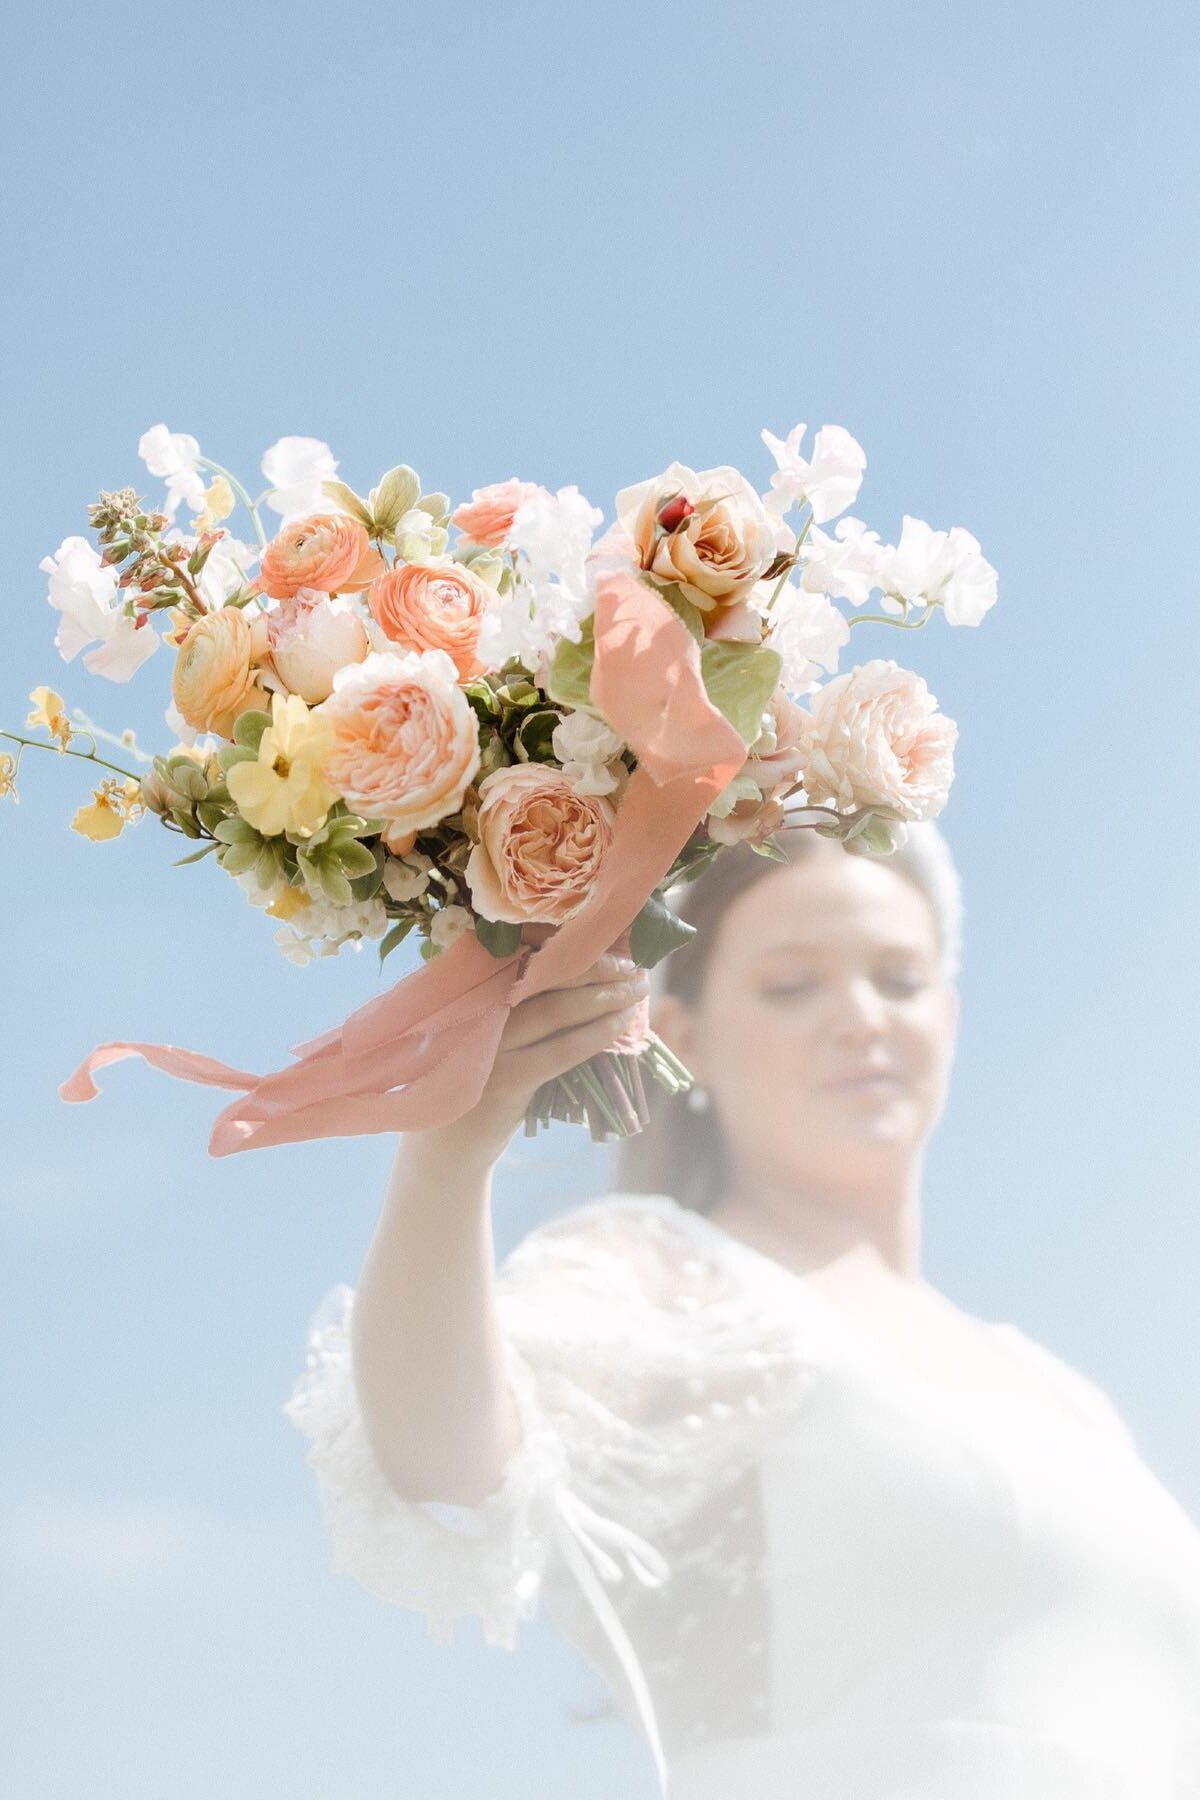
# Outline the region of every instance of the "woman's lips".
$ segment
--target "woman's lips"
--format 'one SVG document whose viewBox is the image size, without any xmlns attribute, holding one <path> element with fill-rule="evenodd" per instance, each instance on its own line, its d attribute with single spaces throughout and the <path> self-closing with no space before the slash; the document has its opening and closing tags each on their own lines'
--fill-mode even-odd
<svg viewBox="0 0 1200 1800">
<path fill-rule="evenodd" d="M 867 1095 L 888 1093 L 898 1089 L 901 1084 L 897 1076 L 890 1074 L 877 1072 L 872 1074 L 847 1077 L 825 1083 L 824 1090 L 832 1092 Z"/>
</svg>

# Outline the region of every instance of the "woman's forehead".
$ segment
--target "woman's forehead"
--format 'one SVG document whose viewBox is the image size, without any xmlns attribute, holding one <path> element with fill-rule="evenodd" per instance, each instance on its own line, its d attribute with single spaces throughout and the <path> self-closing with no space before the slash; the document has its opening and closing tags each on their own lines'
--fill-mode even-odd
<svg viewBox="0 0 1200 1800">
<path fill-rule="evenodd" d="M 928 898 L 900 870 L 886 867 L 886 859 L 853 855 L 838 848 L 836 853 L 849 868 L 823 857 L 778 868 L 742 893 L 729 909 L 725 921 L 745 954 L 763 954 L 767 949 L 816 950 L 869 937 L 872 942 L 900 949 L 921 950 L 936 941 L 936 926 Z"/>
</svg>

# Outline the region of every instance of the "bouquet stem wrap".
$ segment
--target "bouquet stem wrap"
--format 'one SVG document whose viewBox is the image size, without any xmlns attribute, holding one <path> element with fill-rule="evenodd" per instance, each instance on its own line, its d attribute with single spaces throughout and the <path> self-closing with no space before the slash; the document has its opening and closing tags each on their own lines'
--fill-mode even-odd
<svg viewBox="0 0 1200 1800">
<path fill-rule="evenodd" d="M 180 1079 L 242 1091 L 216 1118 L 208 1146 L 211 1156 L 324 1137 L 407 1131 L 450 1123 L 477 1103 L 491 1070 L 508 1011 L 514 1004 L 582 973 L 626 932 L 715 798 L 743 765 L 748 750 L 739 733 L 706 696 L 697 644 L 673 610 L 632 572 L 611 569 L 597 575 L 591 701 L 635 753 L 638 762 L 621 802 L 609 853 L 589 899 L 541 948 L 497 959 L 471 933 L 326 1033 L 293 1047 L 296 1063 L 261 1078 L 177 1045 L 114 1041 L 95 1047 L 58 1090 L 68 1103 L 96 1098 L 93 1071 L 133 1054 Z"/>
</svg>

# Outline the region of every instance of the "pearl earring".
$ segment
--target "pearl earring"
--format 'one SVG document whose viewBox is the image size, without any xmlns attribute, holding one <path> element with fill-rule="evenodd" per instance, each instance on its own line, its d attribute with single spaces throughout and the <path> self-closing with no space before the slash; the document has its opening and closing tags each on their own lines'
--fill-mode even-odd
<svg viewBox="0 0 1200 1800">
<path fill-rule="evenodd" d="M 710 1100 L 707 1090 L 699 1084 L 695 1083 L 687 1091 L 686 1103 L 688 1110 L 694 1113 L 702 1113 L 710 1109 Z"/>
</svg>

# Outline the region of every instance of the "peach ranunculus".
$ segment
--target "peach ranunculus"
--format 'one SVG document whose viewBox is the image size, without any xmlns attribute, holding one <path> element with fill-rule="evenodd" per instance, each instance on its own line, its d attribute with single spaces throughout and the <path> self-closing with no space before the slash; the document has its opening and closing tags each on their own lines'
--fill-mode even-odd
<svg viewBox="0 0 1200 1800">
<path fill-rule="evenodd" d="M 387 820 L 383 842 L 398 855 L 406 852 L 416 832 L 432 827 L 458 810 L 480 764 L 479 728 L 475 713 L 459 685 L 453 662 L 443 651 L 372 652 L 362 661 L 336 671 L 331 694 L 317 710 L 332 724 L 332 738 L 324 760 L 327 777 L 349 806 L 366 817 Z"/>
<path fill-rule="evenodd" d="M 479 784 L 478 841 L 467 860 L 466 877 L 476 911 L 489 920 L 522 923 L 534 921 L 561 924 L 581 906 L 590 893 L 612 840 L 616 814 L 610 803 L 601 796 L 581 793 L 561 770 L 540 763 L 521 763 L 495 770 Z"/>
<path fill-rule="evenodd" d="M 172 690 L 175 707 L 192 729 L 231 738 L 237 717 L 249 710 L 270 710 L 270 693 L 260 684 L 258 665 L 270 650 L 266 622 L 261 615 L 249 619 L 240 607 L 228 606 L 210 611 L 192 624 L 180 647 L 173 670 Z"/>
<path fill-rule="evenodd" d="M 273 668 L 285 687 L 312 706 L 327 698 L 332 689 L 334 675 L 339 668 L 362 660 L 371 649 L 367 628 L 353 601 L 343 596 L 332 597 L 317 589 L 302 589 L 266 614 Z"/>
<path fill-rule="evenodd" d="M 776 527 L 750 483 L 735 468 L 723 466 L 697 473 L 676 461 L 660 476 L 623 490 L 616 497 L 617 517 L 633 541 L 641 568 L 666 583 L 677 583 L 686 597 L 704 612 L 739 602 L 762 577 L 776 556 Z"/>
<path fill-rule="evenodd" d="M 405 648 L 417 650 L 436 649 L 445 651 L 454 662 L 461 682 L 483 672 L 485 665 L 476 654 L 481 625 L 486 613 L 500 604 L 497 593 L 467 567 L 447 556 L 400 565 L 382 575 L 371 586 L 366 597 L 372 614 L 388 638 Z"/>
<path fill-rule="evenodd" d="M 503 482 L 474 490 L 470 501 L 461 503 L 451 515 L 451 523 L 463 532 L 473 543 L 496 548 L 504 542 L 516 513 L 525 501 L 547 491 L 538 484 L 522 481 L 515 477 Z"/>
<path fill-rule="evenodd" d="M 259 575 L 252 589 L 280 599 L 289 598 L 303 588 L 315 588 L 327 593 L 365 589 L 386 566 L 379 552 L 370 543 L 365 526 L 347 514 L 315 514 L 289 522 L 262 552 Z"/>
<path fill-rule="evenodd" d="M 841 813 L 877 805 L 895 809 L 904 820 L 918 822 L 934 818 L 945 806 L 953 779 L 953 753 L 957 738 L 957 724 L 937 711 L 937 703 L 921 677 L 890 660 L 874 659 L 828 682 L 812 697 L 810 713 L 803 715 L 804 739 L 803 783 L 807 799 L 814 804 L 832 802 Z"/>
</svg>

